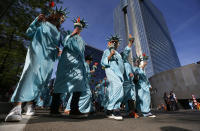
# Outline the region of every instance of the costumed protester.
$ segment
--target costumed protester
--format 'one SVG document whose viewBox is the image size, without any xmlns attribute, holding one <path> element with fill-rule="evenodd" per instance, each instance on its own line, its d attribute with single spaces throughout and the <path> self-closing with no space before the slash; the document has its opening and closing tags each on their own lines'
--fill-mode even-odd
<svg viewBox="0 0 200 131">
<path fill-rule="evenodd" d="M 96 68 L 94 70 L 94 65 L 93 67 L 93 71 L 92 69 L 91 71 L 89 66 L 92 62 L 93 58 L 89 55 L 85 57 L 85 61 L 86 73 L 86 83 L 87 81 L 86 85 L 87 83 L 86 88 L 88 89 L 84 92 L 82 92 L 80 97 L 79 104 L 79 109 L 81 113 L 88 113 L 93 111 L 92 104 L 92 91 L 91 93 L 89 82 L 91 78 L 91 73 L 94 73 Z M 70 113 L 70 109 L 71 101 L 73 96 L 72 95 L 74 94 L 71 94 L 71 95 L 68 101 L 67 106 L 64 112 L 66 113 L 64 114 L 68 114 Z"/>
<path fill-rule="evenodd" d="M 132 45 L 134 41 L 134 39 L 130 34 L 129 36 L 129 43 L 126 47 L 125 49 L 121 54 L 122 58 L 123 58 L 125 70 L 124 75 L 124 81 L 123 85 L 124 89 L 124 97 L 123 102 L 126 106 L 127 112 L 129 112 L 129 116 L 136 118 L 140 117 L 136 114 L 136 101 L 135 84 L 133 83 L 134 75 L 134 71 L 132 67 L 132 66 L 128 60 L 128 57 L 130 53 Z"/>
<path fill-rule="evenodd" d="M 105 69 L 106 76 L 109 83 L 108 89 L 109 91 L 109 96 L 107 108 L 107 112 L 106 113 L 108 118 L 111 118 L 117 120 L 123 120 L 123 118 L 120 113 L 120 106 L 123 99 L 124 92 L 123 91 L 123 85 L 124 77 L 123 79 L 124 68 L 124 64 L 121 55 L 116 51 L 119 45 L 120 38 L 116 35 L 117 36 L 110 36 L 112 37 L 108 39 L 108 47 L 104 52 L 101 60 L 101 64 Z"/>
<path fill-rule="evenodd" d="M 104 110 L 104 109 L 106 110 L 108 98 L 108 87 L 107 89 L 108 85 L 108 82 L 106 77 L 102 80 L 100 80 L 96 86 L 95 91 L 95 103 L 97 111 L 101 111 L 100 112 Z"/>
<path fill-rule="evenodd" d="M 31 116 L 35 114 L 35 107 L 38 108 L 42 108 L 46 105 L 44 105 L 47 99 L 47 98 L 49 95 L 48 91 L 49 91 L 48 85 L 49 81 L 48 80 L 50 79 L 47 79 L 46 84 L 44 84 L 44 87 L 40 88 L 40 92 L 39 90 L 38 95 L 36 98 L 37 99 L 32 100 L 34 101 L 34 103 L 33 105 L 31 101 L 31 104 L 30 102 L 26 104 L 27 105 L 23 108 L 25 112 L 24 111 L 23 115 Z M 49 73 L 50 75 L 51 77 L 51 73 Z"/>
<path fill-rule="evenodd" d="M 97 111 L 101 112 L 103 107 L 102 104 L 104 95 L 103 91 L 102 87 L 103 88 L 102 82 L 104 81 L 100 80 L 96 86 L 95 89 L 95 105 L 96 111 Z"/>
<path fill-rule="evenodd" d="M 107 109 L 108 101 L 108 94 L 109 96 L 108 92 L 109 92 L 108 88 L 109 82 L 108 82 L 106 77 L 105 77 L 102 82 L 100 86 L 100 91 L 101 89 L 100 93 L 102 98 L 101 105 L 101 107 L 105 108 L 103 109 L 106 110 Z"/>
<path fill-rule="evenodd" d="M 39 108 L 43 109 L 44 107 L 44 99 L 43 101 L 42 96 L 40 96 L 39 98 L 38 96 L 36 103 L 36 107 Z"/>
<path fill-rule="evenodd" d="M 71 111 L 70 106 L 72 98 L 72 93 L 68 94 L 70 95 L 69 99 L 67 100 L 66 105 L 64 112 L 65 115 L 69 115 L 70 113 L 70 109 Z"/>
<path fill-rule="evenodd" d="M 85 63 L 85 58 L 84 53 L 86 44 L 80 35 L 80 34 L 82 30 L 83 29 L 87 27 L 87 25 L 85 21 L 79 17 L 78 19 L 73 21 L 74 23 L 74 30 L 71 34 L 70 30 L 68 35 L 67 35 L 62 43 L 64 48 L 63 49 L 62 54 L 59 61 L 57 69 L 56 79 L 55 84 L 53 97 L 51 107 L 51 112 L 49 112 L 53 115 L 60 115 L 60 113 L 58 109 L 60 104 L 60 95 L 65 92 L 69 93 L 73 93 L 70 108 L 70 116 L 76 118 L 82 117 L 86 117 L 86 114 L 81 113 L 79 110 L 79 99 L 82 93 L 86 92 L 87 90 L 87 75 Z"/>
<path fill-rule="evenodd" d="M 48 88 L 45 88 L 44 92 L 43 90 L 44 100 L 44 107 L 47 109 L 50 107 L 52 100 L 53 86 L 54 87 L 55 78 L 52 78 L 48 84 Z"/>
<path fill-rule="evenodd" d="M 92 67 L 93 72 L 95 72 L 97 70 L 98 62 L 97 63 L 96 61 Z"/>
<path fill-rule="evenodd" d="M 50 95 L 50 93 L 49 82 L 52 82 L 50 81 L 46 81 L 46 83 L 43 88 L 41 88 L 40 92 L 38 94 L 37 98 L 34 100 L 36 104 L 34 105 L 38 108 L 44 108 L 45 105 Z M 30 112 L 27 111 L 26 114 L 30 113 L 34 113 L 34 111 Z"/>
<path fill-rule="evenodd" d="M 144 68 L 145 68 L 147 64 L 148 56 L 145 55 L 147 54 L 143 54 L 140 58 L 135 61 L 139 62 L 135 64 L 140 66 L 138 67 L 140 68 L 135 68 L 135 76 L 137 76 L 138 77 L 136 83 L 135 81 L 136 89 L 136 96 L 137 110 L 141 112 L 142 113 L 144 117 L 155 117 L 157 116 L 153 115 L 152 114 L 150 111 L 150 103 L 151 99 L 150 92 L 150 88 L 152 88 L 145 73 Z"/>
<path fill-rule="evenodd" d="M 101 88 L 100 90 L 102 81 L 101 79 L 98 83 L 97 81 L 96 84 L 93 94 L 94 92 L 93 96 L 94 98 L 94 103 L 95 109 L 96 111 L 100 111 L 101 102 L 101 98 L 100 94 L 101 92 Z"/>
<path fill-rule="evenodd" d="M 48 87 L 46 88 L 45 89 L 43 93 L 44 94 L 43 98 L 44 102 L 44 106 L 47 110 L 49 106 L 50 107 L 52 99 L 51 92 L 52 89 Z"/>
<path fill-rule="evenodd" d="M 13 95 L 11 99 L 11 102 L 15 102 L 17 104 L 16 105 L 7 116 L 5 120 L 6 121 L 20 121 L 22 118 L 21 114 L 22 108 L 21 109 L 22 103 L 23 102 L 28 102 L 32 101 L 37 98 L 39 91 L 40 93 L 40 88 L 44 87 L 44 85 L 50 78 L 53 69 L 54 63 L 60 53 L 59 47 L 60 39 L 60 33 L 59 29 L 60 25 L 64 22 L 66 13 L 66 9 L 62 10 L 62 8 L 61 7 L 58 11 L 57 7 L 47 18 L 42 14 L 39 15 L 30 25 L 26 32 L 27 36 L 31 39 L 31 44 L 29 45 L 26 57 L 24 68 L 21 77 Z M 30 109 L 31 107 L 31 102 L 29 107 Z"/>
</svg>

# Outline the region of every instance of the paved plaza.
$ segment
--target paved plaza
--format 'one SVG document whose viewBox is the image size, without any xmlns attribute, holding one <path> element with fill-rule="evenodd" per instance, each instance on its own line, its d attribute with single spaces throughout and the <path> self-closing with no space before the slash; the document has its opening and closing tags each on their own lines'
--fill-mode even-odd
<svg viewBox="0 0 200 131">
<path fill-rule="evenodd" d="M 11 122 L 7 123 L 3 122 L 3 116 L 1 116 L 0 131 L 20 131 L 24 130 L 25 131 L 200 131 L 200 112 L 198 111 L 185 110 L 174 112 L 156 112 L 154 113 L 158 116 L 155 118 L 146 118 L 142 117 L 138 119 L 135 119 L 126 117 L 125 116 L 123 121 L 117 121 L 110 119 L 106 118 L 103 113 L 97 113 L 99 114 L 89 116 L 89 118 L 85 119 L 71 119 L 67 116 L 57 117 L 50 117 L 48 111 L 42 110 L 37 110 L 37 111 L 36 115 L 31 117 L 23 116 L 25 118 L 20 122 Z"/>
</svg>

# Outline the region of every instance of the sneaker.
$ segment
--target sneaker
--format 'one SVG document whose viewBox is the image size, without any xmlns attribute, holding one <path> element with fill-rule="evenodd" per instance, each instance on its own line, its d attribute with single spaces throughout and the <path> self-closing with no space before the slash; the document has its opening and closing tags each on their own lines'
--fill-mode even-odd
<svg viewBox="0 0 200 131">
<path fill-rule="evenodd" d="M 7 121 L 12 122 L 18 122 L 22 120 L 21 109 L 21 107 L 14 107 L 6 117 L 5 120 L 5 122 L 9 122 Z"/>
<path fill-rule="evenodd" d="M 59 112 L 59 108 L 54 106 L 55 107 L 51 106 L 53 107 L 50 107 L 50 115 L 54 117 L 58 117 L 63 115 Z"/>
<path fill-rule="evenodd" d="M 31 116 L 35 115 L 35 111 L 32 104 L 26 104 L 25 108 L 24 106 L 25 113 L 23 113 L 24 115 Z"/>
<path fill-rule="evenodd" d="M 154 118 L 157 116 L 155 115 L 150 115 L 147 117 Z"/>
<path fill-rule="evenodd" d="M 107 110 L 106 113 L 106 117 L 109 118 L 114 119 L 113 111 L 109 110 Z"/>
<path fill-rule="evenodd" d="M 114 114 L 109 114 L 111 115 L 107 115 L 107 118 L 114 119 L 115 118 Z"/>
<path fill-rule="evenodd" d="M 154 117 L 157 117 L 150 112 L 146 114 L 143 114 L 144 117 L 156 118 Z"/>
<path fill-rule="evenodd" d="M 112 118 L 113 116 L 114 118 L 112 119 L 119 120 L 123 120 L 123 118 L 120 112 L 121 111 L 114 111 L 113 114 Z"/>
</svg>

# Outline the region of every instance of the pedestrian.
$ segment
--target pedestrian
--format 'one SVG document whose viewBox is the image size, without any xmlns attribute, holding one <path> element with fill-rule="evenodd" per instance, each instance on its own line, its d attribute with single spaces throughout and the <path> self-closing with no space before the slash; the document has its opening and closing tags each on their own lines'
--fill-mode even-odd
<svg viewBox="0 0 200 131">
<path fill-rule="evenodd" d="M 90 67 L 89 66 L 92 62 L 93 58 L 89 55 L 88 54 L 85 58 L 86 73 L 86 77 L 87 91 L 82 93 L 80 97 L 79 104 L 79 109 L 81 113 L 89 113 L 94 111 L 92 105 L 92 94 L 89 83 L 91 78 L 91 74 L 95 72 L 95 70 L 90 70 Z M 71 101 L 73 96 L 72 95 L 74 94 L 71 94 L 71 95 L 68 101 L 67 106 L 65 110 L 66 113 L 68 114 L 68 113 L 70 114 L 71 107 L 70 109 Z"/>
<path fill-rule="evenodd" d="M 170 110 L 173 111 L 177 110 L 177 100 L 174 92 L 172 91 L 171 90 L 169 98 L 170 100 Z"/>
<path fill-rule="evenodd" d="M 143 54 L 140 58 L 139 56 L 139 60 L 136 61 L 139 62 L 139 68 L 137 68 L 135 69 L 135 73 L 138 77 L 137 80 L 138 78 L 136 85 L 136 99 L 137 107 L 138 111 L 140 111 L 144 117 L 157 117 L 154 115 L 152 115 L 150 108 L 151 99 L 150 92 L 150 88 L 152 88 L 144 71 L 145 68 L 147 64 L 148 56 L 145 55 L 147 54 Z M 137 63 L 136 65 L 138 65 Z"/>
<path fill-rule="evenodd" d="M 94 92 L 93 96 L 94 98 L 94 102 L 95 110 L 96 112 L 100 111 L 101 106 L 100 108 L 101 105 L 101 91 L 100 87 L 101 89 L 102 80 L 99 80 L 99 82 L 96 82 L 96 85 L 93 94 Z"/>
<path fill-rule="evenodd" d="M 83 29 L 87 27 L 86 21 L 83 20 L 85 19 L 80 19 L 80 17 L 76 18 L 78 19 L 74 19 L 74 30 L 72 33 L 68 30 L 68 34 L 62 43 L 63 47 L 63 51 L 58 64 L 55 84 L 53 97 L 51 107 L 51 111 L 49 112 L 53 115 L 60 115 L 60 113 L 58 109 L 60 104 L 60 98 L 61 94 L 66 93 L 72 93 L 72 98 L 70 106 L 70 116 L 78 118 L 88 116 L 85 114 L 80 112 L 79 108 L 79 104 L 80 96 L 88 90 L 87 85 L 87 74 L 85 62 L 85 58 L 84 53 L 86 44 L 80 35 Z"/>
<path fill-rule="evenodd" d="M 117 120 L 123 120 L 123 118 L 120 112 L 120 106 L 122 102 L 124 93 L 123 89 L 123 85 L 124 77 L 123 79 L 124 68 L 124 64 L 121 55 L 116 51 L 119 46 L 120 39 L 117 35 L 115 36 L 111 36 L 108 40 L 108 47 L 104 52 L 101 60 L 101 64 L 105 69 L 106 76 L 109 83 L 108 89 L 109 91 L 109 98 L 107 108 L 107 117 L 110 118 Z"/>
<path fill-rule="evenodd" d="M 134 71 L 132 67 L 132 66 L 128 60 L 129 55 L 131 51 L 132 45 L 134 41 L 134 39 L 130 34 L 129 36 L 129 43 L 125 48 L 125 49 L 121 54 L 123 59 L 124 65 L 124 69 L 125 71 L 123 75 L 124 77 L 123 90 L 124 88 L 124 95 L 123 102 L 126 106 L 125 105 L 126 109 L 126 110 L 130 117 L 138 118 L 139 117 L 136 112 L 136 100 L 135 85 L 133 81 L 134 77 Z"/>
<path fill-rule="evenodd" d="M 102 107 L 105 112 L 106 110 L 108 105 L 109 95 L 109 88 L 108 87 L 109 83 L 106 77 L 105 77 L 102 82 L 100 86 L 101 93 L 102 97 L 101 107 Z"/>
<path fill-rule="evenodd" d="M 192 94 L 193 104 L 193 106 L 196 110 L 197 108 L 197 101 L 195 95 Z"/>
<path fill-rule="evenodd" d="M 59 29 L 62 23 L 64 22 L 66 14 L 66 9 L 63 10 L 61 7 L 58 11 L 57 7 L 47 18 L 42 14 L 39 15 L 30 25 L 26 32 L 27 36 L 32 39 L 27 52 L 24 68 L 18 84 L 17 87 L 14 92 L 11 99 L 11 102 L 16 103 L 14 107 L 10 112 L 5 119 L 5 121 L 18 121 L 22 120 L 21 111 L 22 113 L 22 103 L 25 102 L 29 102 L 28 108 L 33 108 L 32 103 L 33 100 L 37 97 L 39 93 L 41 88 L 43 88 L 46 82 L 50 79 L 54 64 L 55 61 L 60 53 L 59 47 L 60 39 L 60 33 Z"/>
<path fill-rule="evenodd" d="M 163 98 L 167 107 L 167 111 L 170 111 L 170 101 L 169 97 L 165 91 L 164 94 Z"/>
<path fill-rule="evenodd" d="M 193 105 L 193 101 L 191 100 L 189 100 L 189 105 L 192 110 L 194 109 Z"/>
</svg>

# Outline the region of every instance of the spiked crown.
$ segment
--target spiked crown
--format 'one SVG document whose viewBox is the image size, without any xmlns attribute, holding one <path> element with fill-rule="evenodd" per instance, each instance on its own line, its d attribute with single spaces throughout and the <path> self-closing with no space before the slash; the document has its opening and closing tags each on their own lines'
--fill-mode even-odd
<svg viewBox="0 0 200 131">
<path fill-rule="evenodd" d="M 58 10 L 58 8 L 56 5 L 56 9 L 52 9 L 54 5 L 54 3 L 52 7 L 52 4 L 50 10 L 49 8 L 49 13 L 52 14 L 62 14 L 66 17 L 69 17 L 67 15 L 71 12 L 67 11 L 67 8 L 62 9 L 62 5 Z"/>
<path fill-rule="evenodd" d="M 148 59 L 148 55 L 147 57 L 145 53 L 143 53 L 142 56 L 138 57 L 139 56 L 134 57 L 133 60 L 134 63 L 139 62 L 139 63 L 143 61 L 147 61 Z"/>
<path fill-rule="evenodd" d="M 135 63 L 136 62 L 141 62 L 141 61 L 140 57 L 137 56 L 133 58 L 133 62 Z"/>
<path fill-rule="evenodd" d="M 74 24 L 74 26 L 80 26 L 82 28 L 87 28 L 88 26 L 87 21 L 85 21 L 83 17 L 82 20 L 79 16 L 76 20 L 75 18 L 72 20 Z"/>
<path fill-rule="evenodd" d="M 109 42 L 114 42 L 112 41 L 118 42 L 122 41 L 121 40 L 119 36 L 117 35 L 111 35 L 111 36 L 107 38 L 108 43 Z"/>
<path fill-rule="evenodd" d="M 67 11 L 67 8 L 62 9 L 62 5 L 59 10 L 56 5 L 56 11 L 55 9 L 54 13 L 58 13 L 62 14 L 67 17 L 67 13 L 68 14 L 71 12 Z"/>
<path fill-rule="evenodd" d="M 114 35 L 111 35 L 111 36 L 107 38 L 108 44 L 108 48 L 110 48 L 110 49 L 115 47 L 115 44 L 121 41 L 120 37 L 117 35 L 112 36 Z"/>
</svg>

